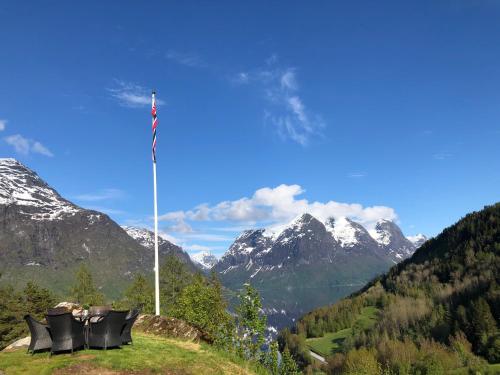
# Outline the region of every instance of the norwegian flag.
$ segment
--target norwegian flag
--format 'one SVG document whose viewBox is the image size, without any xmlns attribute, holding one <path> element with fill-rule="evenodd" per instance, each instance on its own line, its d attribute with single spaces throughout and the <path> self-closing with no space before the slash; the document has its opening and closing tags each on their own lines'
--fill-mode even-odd
<svg viewBox="0 0 500 375">
<path fill-rule="evenodd" d="M 152 144 L 152 158 L 154 163 L 156 163 L 156 131 L 158 122 L 157 115 L 155 97 L 155 93 L 153 90 L 152 97 L 152 131 L 153 135 Z"/>
</svg>

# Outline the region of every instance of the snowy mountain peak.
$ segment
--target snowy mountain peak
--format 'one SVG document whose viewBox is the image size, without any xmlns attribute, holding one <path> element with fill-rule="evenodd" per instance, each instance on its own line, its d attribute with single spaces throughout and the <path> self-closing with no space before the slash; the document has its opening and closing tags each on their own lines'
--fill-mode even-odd
<svg viewBox="0 0 500 375">
<path fill-rule="evenodd" d="M 216 264 L 218 260 L 216 256 L 207 251 L 201 251 L 201 252 L 191 255 L 191 258 L 194 263 L 200 266 L 200 268 L 204 269 L 205 270 L 209 270 Z"/>
<path fill-rule="evenodd" d="M 402 235 L 401 231 L 397 225 L 393 222 L 389 220 L 385 219 L 381 219 L 377 221 L 377 222 L 374 230 L 370 231 L 370 235 L 382 246 L 386 246 L 390 244 L 394 236 L 401 233 L 401 237 Z"/>
<path fill-rule="evenodd" d="M 428 240 L 427 236 L 426 236 L 423 234 L 420 233 L 414 236 L 407 236 L 407 239 L 412 243 L 413 243 L 416 248 L 419 248 L 422 244 Z"/>
<path fill-rule="evenodd" d="M 73 215 L 81 210 L 80 208 L 63 198 L 34 172 L 16 160 L 11 158 L 2 158 L 0 161 L 0 205 L 15 205 L 20 207 L 20 213 L 26 215 L 35 220 L 52 220 L 59 219 L 64 216 Z"/>
<path fill-rule="evenodd" d="M 145 247 L 150 249 L 154 249 L 154 232 L 147 229 L 129 226 L 121 226 L 126 231 L 128 235 L 134 239 L 140 244 Z M 167 241 L 159 235 L 158 238 L 158 244 L 160 245 Z"/>
<path fill-rule="evenodd" d="M 325 227 L 327 231 L 331 233 L 334 239 L 339 242 L 342 247 L 352 247 L 359 243 L 362 238 L 362 236 L 366 236 L 366 230 L 359 224 L 346 217 L 341 217 L 336 219 L 332 218 L 328 218 L 325 223 Z"/>
</svg>

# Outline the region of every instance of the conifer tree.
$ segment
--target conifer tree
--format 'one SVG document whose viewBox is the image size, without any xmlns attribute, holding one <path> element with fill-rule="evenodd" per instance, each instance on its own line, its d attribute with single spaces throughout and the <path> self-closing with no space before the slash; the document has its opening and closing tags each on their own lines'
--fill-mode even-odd
<svg viewBox="0 0 500 375">
<path fill-rule="evenodd" d="M 258 359 L 260 348 L 264 342 L 265 336 L 264 336 L 267 320 L 266 316 L 262 314 L 262 305 L 259 293 L 249 284 L 244 284 L 244 292 L 239 296 L 240 302 L 236 310 L 238 315 L 238 326 L 241 337 L 242 350 L 242 354 L 252 359 Z"/>
<path fill-rule="evenodd" d="M 291 355 L 289 349 L 288 351 L 288 347 L 285 347 L 285 350 L 283 351 L 282 358 L 282 363 L 280 369 L 280 374 L 283 375 L 296 375 L 300 374 L 299 368 Z"/>
<path fill-rule="evenodd" d="M 189 271 L 186 265 L 180 259 L 170 254 L 160 268 L 160 297 L 161 301 L 160 305 L 163 314 L 171 314 L 171 310 L 173 310 L 183 289 L 192 282 L 193 275 Z"/>
<path fill-rule="evenodd" d="M 130 308 L 139 308 L 142 313 L 149 314 L 153 314 L 154 310 L 154 291 L 153 287 L 149 281 L 141 274 L 137 274 L 134 279 L 132 283 L 126 291 L 125 296 L 127 304 Z"/>
<path fill-rule="evenodd" d="M 52 294 L 49 290 L 41 287 L 34 283 L 35 282 L 29 281 L 26 285 L 23 292 L 24 306 L 25 311 L 33 316 L 38 319 L 42 319 L 46 314 L 48 309 L 52 307 L 56 304 L 56 300 Z"/>
<path fill-rule="evenodd" d="M 80 304 L 97 305 L 102 305 L 104 302 L 104 296 L 99 292 L 94 284 L 92 276 L 88 268 L 83 264 L 82 264 L 76 274 L 75 283 L 71 289 L 71 294 L 75 301 Z"/>
</svg>

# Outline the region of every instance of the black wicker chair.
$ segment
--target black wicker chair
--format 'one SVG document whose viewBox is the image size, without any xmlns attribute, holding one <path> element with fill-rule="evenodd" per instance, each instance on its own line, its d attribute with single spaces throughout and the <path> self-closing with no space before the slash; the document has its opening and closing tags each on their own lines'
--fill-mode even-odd
<svg viewBox="0 0 500 375">
<path fill-rule="evenodd" d="M 28 354 L 31 350 L 32 355 L 38 350 L 44 350 L 51 349 L 52 345 L 52 341 L 49 332 L 48 325 L 42 323 L 36 320 L 30 315 L 26 315 L 24 318 L 28 325 L 31 335 L 31 340 L 28 349 Z"/>
<path fill-rule="evenodd" d="M 69 351 L 73 352 L 75 350 L 85 346 L 85 340 L 84 323 L 74 318 L 70 312 L 57 315 L 47 315 L 47 319 L 49 326 L 52 343 L 51 354 L 61 351 Z"/>
<path fill-rule="evenodd" d="M 95 323 L 101 320 L 105 316 L 112 310 L 112 306 L 91 306 L 89 309 L 90 323 Z"/>
<path fill-rule="evenodd" d="M 124 344 L 128 344 L 133 342 L 131 335 L 131 331 L 132 327 L 136 320 L 140 312 L 139 309 L 134 309 L 128 312 L 125 322 L 125 325 L 122 332 L 121 337 L 123 345 Z"/>
<path fill-rule="evenodd" d="M 125 324 L 126 317 L 128 313 L 127 311 L 111 311 L 101 320 L 94 323 L 90 321 L 88 336 L 88 347 L 101 348 L 119 347 L 122 343 L 121 335 Z"/>
</svg>

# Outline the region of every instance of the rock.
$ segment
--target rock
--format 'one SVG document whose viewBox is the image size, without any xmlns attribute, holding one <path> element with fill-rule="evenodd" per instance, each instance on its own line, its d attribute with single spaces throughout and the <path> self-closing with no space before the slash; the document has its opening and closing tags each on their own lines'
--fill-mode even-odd
<svg viewBox="0 0 500 375">
<path fill-rule="evenodd" d="M 28 347 L 30 343 L 32 337 L 28 336 L 27 337 L 21 338 L 4 348 L 3 351 L 10 351 Z"/>
<path fill-rule="evenodd" d="M 150 333 L 155 335 L 164 337 L 182 339 L 197 342 L 201 341 L 210 342 L 212 341 L 205 332 L 199 329 L 182 320 L 170 317 L 147 315 L 140 315 L 135 323 L 134 328 L 146 333 Z"/>
<path fill-rule="evenodd" d="M 61 302 L 54 307 L 56 308 L 65 308 L 68 312 L 72 312 L 73 315 L 79 315 L 82 313 L 83 309 L 81 306 L 75 303 L 69 302 Z"/>
</svg>

